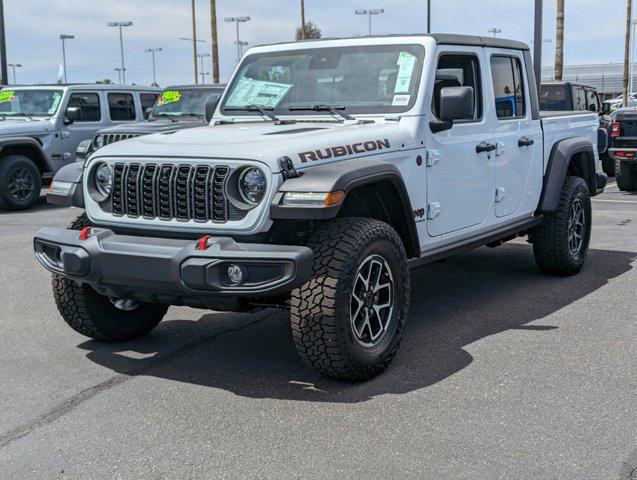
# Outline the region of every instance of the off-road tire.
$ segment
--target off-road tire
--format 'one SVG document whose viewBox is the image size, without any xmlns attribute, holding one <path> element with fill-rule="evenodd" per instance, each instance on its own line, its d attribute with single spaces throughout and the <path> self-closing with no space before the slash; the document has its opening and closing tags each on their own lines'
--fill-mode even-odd
<svg viewBox="0 0 637 480">
<path fill-rule="evenodd" d="M 31 208 L 37 201 L 40 195 L 42 184 L 40 171 L 33 161 L 26 157 L 21 155 L 8 155 L 0 160 L 0 208 L 11 210 L 23 210 Z M 9 184 L 11 176 L 19 170 L 26 174 L 32 183 L 32 191 L 23 199 L 16 199 L 10 192 Z"/>
<path fill-rule="evenodd" d="M 637 164 L 633 165 L 627 162 L 619 160 L 616 160 L 616 179 L 617 185 L 620 191 L 633 191 L 637 190 Z"/>
<path fill-rule="evenodd" d="M 83 228 L 91 226 L 91 223 L 86 213 L 83 213 L 74 219 L 71 223 L 67 228 L 70 230 L 82 230 Z"/>
<path fill-rule="evenodd" d="M 608 177 L 615 177 L 616 171 L 615 160 L 607 153 L 601 154 L 601 159 L 603 172 L 607 174 Z"/>
<path fill-rule="evenodd" d="M 64 320 L 72 329 L 81 334 L 99 341 L 112 342 L 119 342 L 133 340 L 144 336 L 154 329 L 163 318 L 168 310 L 168 305 L 142 303 L 133 311 L 124 311 L 115 307 L 108 297 L 98 294 L 93 288 L 86 284 L 80 284 L 70 279 L 54 275 L 52 282 L 54 298 L 58 309 Z"/>
<path fill-rule="evenodd" d="M 534 228 L 530 235 L 536 262 L 539 268 L 545 273 L 561 276 L 569 276 L 577 274 L 583 267 L 588 253 L 591 231 L 591 206 L 590 195 L 587 184 L 583 178 L 568 176 L 563 186 L 558 207 L 555 212 L 545 214 L 542 224 Z M 584 216 L 583 237 L 580 249 L 575 253 L 571 252 L 569 246 L 569 219 L 573 206 L 578 201 L 583 208 Z"/>
<path fill-rule="evenodd" d="M 291 324 L 294 341 L 300 356 L 318 372 L 328 377 L 351 381 L 363 381 L 372 378 L 380 373 L 390 364 L 398 349 L 404 330 L 410 299 L 410 278 L 405 249 L 400 238 L 391 226 L 381 221 L 363 218 L 342 218 L 330 222 L 312 236 L 308 246 L 314 251 L 314 270 L 312 278 L 304 285 L 291 293 Z M 350 304 L 355 277 L 362 262 L 375 254 L 383 258 L 389 268 L 394 282 L 393 307 L 387 321 L 385 333 L 376 345 L 364 346 L 355 338 L 351 320 Z"/>
</svg>

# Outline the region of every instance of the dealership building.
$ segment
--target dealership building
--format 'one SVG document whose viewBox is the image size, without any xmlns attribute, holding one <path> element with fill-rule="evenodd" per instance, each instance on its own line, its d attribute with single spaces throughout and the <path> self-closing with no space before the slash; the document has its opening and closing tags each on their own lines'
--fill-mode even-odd
<svg viewBox="0 0 637 480">
<path fill-rule="evenodd" d="M 614 98 L 622 94 L 623 72 L 623 63 L 611 63 L 609 64 L 571 65 L 564 67 L 563 80 L 568 81 L 581 83 L 595 87 L 600 93 L 602 99 Z M 542 72 L 542 82 L 554 80 L 554 67 L 543 67 Z M 637 64 L 632 64 L 633 75 L 637 75 Z M 637 89 L 637 85 L 629 90 L 633 90 Z M 635 82 L 637 82 L 637 76 L 635 76 Z"/>
</svg>

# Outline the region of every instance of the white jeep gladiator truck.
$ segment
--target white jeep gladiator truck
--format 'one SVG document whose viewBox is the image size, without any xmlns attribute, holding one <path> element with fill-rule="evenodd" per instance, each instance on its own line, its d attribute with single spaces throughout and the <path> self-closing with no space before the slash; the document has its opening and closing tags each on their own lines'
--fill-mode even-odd
<svg viewBox="0 0 637 480">
<path fill-rule="evenodd" d="M 220 311 L 246 311 L 274 307 L 290 310 L 292 334 L 300 355 L 322 375 L 354 381 L 369 379 L 385 369 L 395 355 L 403 334 L 411 295 L 410 269 L 478 246 L 495 245 L 520 236 L 529 236 L 540 270 L 553 275 L 575 275 L 585 263 L 591 231 L 591 197 L 602 192 L 607 178 L 599 172 L 597 113 L 541 116 L 528 46 L 501 39 L 451 35 L 402 35 L 396 36 L 299 42 L 253 48 L 246 54 L 218 105 L 210 126 L 135 138 L 101 148 L 66 177 L 64 188 L 81 185 L 82 198 L 73 198 L 86 212 L 69 228 L 44 228 L 34 239 L 35 256 L 53 275 L 53 292 L 59 311 L 73 329 L 96 340 L 123 341 L 144 336 L 160 322 L 171 304 Z"/>
</svg>

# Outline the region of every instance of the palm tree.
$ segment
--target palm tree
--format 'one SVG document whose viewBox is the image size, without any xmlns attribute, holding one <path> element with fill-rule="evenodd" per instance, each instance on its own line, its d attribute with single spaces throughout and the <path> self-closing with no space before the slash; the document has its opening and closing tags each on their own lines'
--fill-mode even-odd
<svg viewBox="0 0 637 480">
<path fill-rule="evenodd" d="M 219 74 L 219 60 L 218 43 L 217 28 L 216 5 L 216 0 L 210 0 L 211 29 L 212 62 L 213 64 L 213 83 L 219 83 L 220 79 Z"/>
<path fill-rule="evenodd" d="M 555 81 L 563 81 L 564 56 L 564 52 L 563 48 L 564 44 L 564 0 L 557 0 L 557 16 L 556 39 L 555 66 Z"/>
<path fill-rule="evenodd" d="M 301 22 L 300 35 L 300 39 L 302 40 L 306 39 L 306 30 L 305 13 L 305 9 L 304 0 L 301 0 Z"/>
<path fill-rule="evenodd" d="M 631 34 L 632 12 L 632 0 L 627 0 L 627 9 L 626 26 L 625 43 L 624 62 L 623 85 L 623 107 L 628 107 L 628 89 L 629 79 L 630 57 L 630 44 Z"/>
</svg>

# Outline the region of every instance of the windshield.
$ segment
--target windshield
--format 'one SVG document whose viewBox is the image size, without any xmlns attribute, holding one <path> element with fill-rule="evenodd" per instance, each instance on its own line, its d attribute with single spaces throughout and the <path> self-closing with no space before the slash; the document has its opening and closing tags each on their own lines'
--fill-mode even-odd
<svg viewBox="0 0 637 480">
<path fill-rule="evenodd" d="M 424 47 L 419 45 L 380 45 L 374 46 L 337 47 L 254 54 L 246 57 L 232 83 L 222 105 L 222 113 L 233 116 L 255 114 L 236 110 L 251 106 L 272 109 L 279 115 L 291 114 L 290 107 L 321 105 L 344 107 L 344 111 L 349 114 L 401 113 L 409 110 L 415 104 L 424 56 Z M 295 115 L 316 115 L 316 111 L 293 111 Z"/>
<path fill-rule="evenodd" d="M 56 114 L 62 98 L 63 90 L 34 90 L 2 89 L 0 92 L 0 115 L 9 116 L 51 116 Z"/>
<path fill-rule="evenodd" d="M 168 115 L 172 116 L 191 115 L 205 115 L 205 105 L 208 98 L 212 95 L 216 95 L 217 97 L 221 94 L 221 90 L 217 88 L 209 89 L 168 89 L 164 91 L 157 101 L 152 112 L 152 116 L 161 116 Z"/>
<path fill-rule="evenodd" d="M 568 104 L 566 94 L 566 87 L 561 85 L 541 85 L 540 102 L 540 109 L 547 111 L 566 111 L 571 110 Z"/>
</svg>

